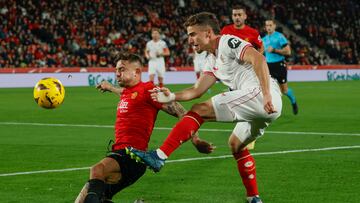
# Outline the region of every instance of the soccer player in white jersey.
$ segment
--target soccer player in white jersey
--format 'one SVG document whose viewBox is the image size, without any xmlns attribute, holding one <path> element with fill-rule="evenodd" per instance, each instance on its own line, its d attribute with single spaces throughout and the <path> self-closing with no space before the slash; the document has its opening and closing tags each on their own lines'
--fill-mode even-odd
<svg viewBox="0 0 360 203">
<path fill-rule="evenodd" d="M 172 101 L 189 101 L 201 97 L 218 79 L 234 91 L 221 93 L 202 103 L 194 104 L 189 112 L 178 122 L 159 149 L 147 152 L 132 148 L 128 149 L 142 159 L 155 172 L 159 171 L 169 156 L 174 151 L 184 142 L 191 138 L 191 133 L 197 131 L 204 121 L 233 122 L 242 122 L 236 126 L 229 139 L 228 143 L 236 161 L 238 169 L 247 193 L 247 202 L 252 203 L 261 203 L 256 181 L 255 161 L 245 146 L 264 134 L 265 128 L 280 116 L 282 108 L 281 92 L 277 82 L 270 77 L 266 61 L 263 55 L 254 49 L 251 44 L 235 36 L 229 35 L 220 35 L 219 25 L 215 15 L 211 13 L 203 12 L 190 17 L 184 24 L 187 30 L 189 44 L 197 51 L 206 50 L 210 55 L 205 72 L 193 87 L 172 94 L 168 88 L 161 88 L 161 92 L 154 90 L 152 96 L 154 100 L 164 103 Z"/>
<path fill-rule="evenodd" d="M 152 40 L 148 41 L 146 45 L 145 53 L 145 57 L 149 60 L 148 63 L 148 68 L 149 80 L 153 82 L 154 82 L 155 75 L 157 73 L 159 86 L 162 87 L 163 85 L 164 76 L 165 72 L 165 56 L 169 56 L 170 52 L 166 44 L 166 42 L 160 39 L 160 30 L 157 28 L 153 28 L 151 32 Z"/>
<path fill-rule="evenodd" d="M 208 55 L 206 51 L 199 52 L 199 53 L 195 51 L 193 63 L 194 63 L 194 70 L 196 74 L 197 79 L 198 79 L 204 70 L 206 61 L 207 54 Z"/>
</svg>

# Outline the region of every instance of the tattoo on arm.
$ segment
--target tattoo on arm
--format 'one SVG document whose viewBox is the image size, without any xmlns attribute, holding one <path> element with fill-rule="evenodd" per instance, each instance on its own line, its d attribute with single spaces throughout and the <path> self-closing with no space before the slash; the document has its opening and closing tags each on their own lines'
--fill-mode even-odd
<svg viewBox="0 0 360 203">
<path fill-rule="evenodd" d="M 166 104 L 164 108 L 162 109 L 166 112 L 171 115 L 181 118 L 187 113 L 186 109 L 179 103 L 177 102 L 173 102 L 169 104 Z"/>
</svg>

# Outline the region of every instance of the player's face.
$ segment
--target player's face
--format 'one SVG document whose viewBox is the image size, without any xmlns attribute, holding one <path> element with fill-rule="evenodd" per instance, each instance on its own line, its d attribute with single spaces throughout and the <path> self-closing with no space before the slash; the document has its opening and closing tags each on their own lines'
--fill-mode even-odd
<svg viewBox="0 0 360 203">
<path fill-rule="evenodd" d="M 267 21 L 265 21 L 265 26 L 266 32 L 270 34 L 274 32 L 276 27 L 275 23 L 273 21 L 269 20 Z"/>
<path fill-rule="evenodd" d="M 232 19 L 235 25 L 235 26 L 239 27 L 245 24 L 245 19 L 246 21 L 247 16 L 244 10 L 242 9 L 236 9 L 232 10 Z"/>
<path fill-rule="evenodd" d="M 187 27 L 188 41 L 189 43 L 197 53 L 201 53 L 201 52 L 206 50 L 208 47 L 210 40 L 210 32 L 209 28 L 202 26 L 195 25 L 193 26 L 189 26 Z"/>
<path fill-rule="evenodd" d="M 116 77 L 118 82 L 121 87 L 125 87 L 130 86 L 133 84 L 137 74 L 136 69 L 136 63 L 129 63 L 129 61 L 125 60 L 120 60 L 117 62 L 116 69 Z"/>
<path fill-rule="evenodd" d="M 156 41 L 160 39 L 160 33 L 159 32 L 154 30 L 153 32 L 152 30 L 152 34 L 150 35 L 152 35 L 152 39 Z"/>
</svg>

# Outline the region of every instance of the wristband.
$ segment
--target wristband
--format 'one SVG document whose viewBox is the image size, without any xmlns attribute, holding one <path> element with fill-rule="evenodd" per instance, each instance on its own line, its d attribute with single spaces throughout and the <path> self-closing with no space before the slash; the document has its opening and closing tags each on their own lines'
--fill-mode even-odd
<svg viewBox="0 0 360 203">
<path fill-rule="evenodd" d="M 167 97 L 163 92 L 159 92 L 157 96 L 157 98 L 158 102 L 163 103 L 168 103 L 174 101 L 175 101 L 175 97 L 176 97 L 174 93 L 170 93 Z"/>
</svg>

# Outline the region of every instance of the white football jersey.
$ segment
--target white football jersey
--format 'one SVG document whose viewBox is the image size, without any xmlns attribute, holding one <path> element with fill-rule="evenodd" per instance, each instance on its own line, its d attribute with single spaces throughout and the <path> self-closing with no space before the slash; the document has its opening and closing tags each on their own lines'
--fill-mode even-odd
<svg viewBox="0 0 360 203">
<path fill-rule="evenodd" d="M 156 42 L 152 40 L 148 42 L 147 41 L 146 48 L 149 53 L 150 59 L 148 60 L 156 62 L 164 61 L 164 57 L 163 56 L 159 57 L 157 57 L 158 54 L 163 53 L 165 48 L 168 48 L 165 41 L 161 40 L 160 40 Z"/>
<path fill-rule="evenodd" d="M 216 55 L 210 54 L 208 55 L 207 60 L 205 67 L 205 72 L 212 72 L 220 81 L 233 90 L 237 90 L 252 87 L 260 86 L 260 83 L 253 68 L 253 65 L 249 63 L 243 61 L 243 56 L 246 48 L 252 46 L 251 44 L 235 36 L 231 35 L 222 35 L 219 41 L 218 49 L 216 51 Z"/>
<path fill-rule="evenodd" d="M 206 60 L 207 55 L 208 55 L 206 51 L 204 51 L 200 53 L 195 52 L 194 57 L 193 64 L 194 62 L 194 68 L 195 72 L 203 72 L 205 66 Z"/>
</svg>

